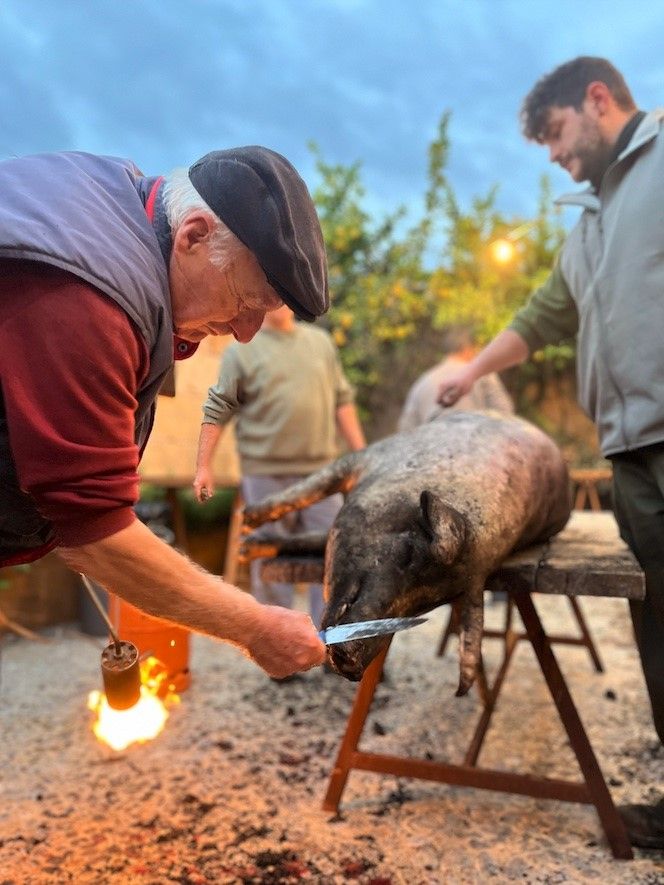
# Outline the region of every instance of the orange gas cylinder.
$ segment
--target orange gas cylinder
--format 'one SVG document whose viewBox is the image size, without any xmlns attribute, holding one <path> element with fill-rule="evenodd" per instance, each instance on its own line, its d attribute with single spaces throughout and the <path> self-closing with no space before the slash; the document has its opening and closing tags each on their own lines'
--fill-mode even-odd
<svg viewBox="0 0 664 885">
<path fill-rule="evenodd" d="M 117 633 L 121 638 L 134 644 L 138 649 L 141 657 L 151 655 L 158 659 L 168 670 L 168 678 L 164 684 L 164 689 L 180 693 L 190 685 L 189 655 L 190 647 L 190 631 L 166 621 L 148 615 L 113 594 L 109 594 L 109 614 Z"/>
</svg>

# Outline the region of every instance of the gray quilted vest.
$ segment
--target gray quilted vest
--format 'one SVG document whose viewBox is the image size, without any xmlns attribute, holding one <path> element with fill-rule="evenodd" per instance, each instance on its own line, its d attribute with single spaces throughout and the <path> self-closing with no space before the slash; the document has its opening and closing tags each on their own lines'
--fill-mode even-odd
<svg viewBox="0 0 664 885">
<path fill-rule="evenodd" d="M 62 268 L 98 288 L 116 302 L 134 322 L 146 341 L 150 357 L 150 371 L 136 397 L 135 440 L 142 450 L 152 427 L 156 396 L 173 359 L 172 317 L 166 264 L 143 202 L 146 196 L 145 180 L 130 161 L 81 153 L 53 153 L 8 160 L 0 164 L 0 257 L 41 262 Z M 20 490 L 10 447 L 4 406 L 0 401 L 0 565 L 31 561 L 56 546 L 52 525 L 39 514 L 30 496 Z"/>
</svg>

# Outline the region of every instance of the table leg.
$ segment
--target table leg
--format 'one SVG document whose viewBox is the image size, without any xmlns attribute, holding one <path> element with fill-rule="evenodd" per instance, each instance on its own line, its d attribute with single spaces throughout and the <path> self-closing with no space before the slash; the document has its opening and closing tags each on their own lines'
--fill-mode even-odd
<svg viewBox="0 0 664 885">
<path fill-rule="evenodd" d="M 178 493 L 177 487 L 165 487 L 165 494 L 166 498 L 171 508 L 171 514 L 176 546 L 183 552 L 187 553 L 187 535 L 185 518 Z"/>
<path fill-rule="evenodd" d="M 597 672 L 604 672 L 604 668 L 586 622 L 578 601 L 575 597 L 569 596 L 568 599 L 575 616 L 582 635 L 582 643 L 587 648 Z"/>
<path fill-rule="evenodd" d="M 513 597 L 538 660 L 543 674 L 580 767 L 592 801 L 595 806 L 614 857 L 621 859 L 631 859 L 633 854 L 624 825 L 616 809 L 590 743 L 563 676 L 545 633 L 529 592 L 516 592 Z"/>
<path fill-rule="evenodd" d="M 323 805 L 323 810 L 337 812 L 350 770 L 353 766 L 353 757 L 358 745 L 382 670 L 389 649 L 389 645 L 374 659 L 365 672 L 360 684 L 348 721 L 346 731 L 331 775 Z"/>
</svg>

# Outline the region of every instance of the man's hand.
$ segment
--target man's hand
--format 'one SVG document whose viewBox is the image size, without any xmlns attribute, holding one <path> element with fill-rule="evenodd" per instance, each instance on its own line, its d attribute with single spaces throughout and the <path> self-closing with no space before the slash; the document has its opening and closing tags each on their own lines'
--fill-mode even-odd
<svg viewBox="0 0 664 885">
<path fill-rule="evenodd" d="M 99 541 L 73 548 L 58 548 L 58 552 L 72 570 L 88 575 L 109 590 L 149 614 L 170 620 L 195 631 L 230 642 L 270 674 L 278 678 L 316 666 L 325 660 L 325 648 L 307 614 L 279 607 L 261 605 L 249 594 L 204 571 L 159 539 L 141 522 L 134 520 L 127 528 Z"/>
<path fill-rule="evenodd" d="M 520 334 L 508 328 L 499 333 L 490 343 L 465 366 L 450 376 L 440 385 L 437 401 L 441 406 L 446 407 L 452 406 L 464 395 L 470 392 L 475 382 L 481 377 L 493 372 L 499 372 L 525 361 L 529 355 L 529 349 L 527 344 Z"/>
<path fill-rule="evenodd" d="M 269 675 L 276 678 L 283 678 L 296 672 L 306 670 L 323 663 L 326 656 L 326 647 L 320 638 L 309 616 L 305 613 L 277 606 L 261 606 L 260 627 L 246 645 L 249 656 Z"/>
<path fill-rule="evenodd" d="M 215 483 L 213 474 L 210 468 L 198 467 L 193 483 L 193 487 L 197 500 L 201 503 L 203 503 L 213 496 L 215 489 Z"/>
<path fill-rule="evenodd" d="M 454 405 L 462 396 L 466 395 L 471 391 L 476 379 L 474 374 L 467 365 L 452 374 L 441 383 L 438 394 L 437 401 L 442 407 L 449 407 Z"/>
</svg>

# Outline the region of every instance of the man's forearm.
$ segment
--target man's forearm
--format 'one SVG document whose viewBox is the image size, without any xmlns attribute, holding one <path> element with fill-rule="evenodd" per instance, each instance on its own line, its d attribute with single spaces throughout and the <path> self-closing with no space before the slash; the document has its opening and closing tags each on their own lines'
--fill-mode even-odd
<svg viewBox="0 0 664 885">
<path fill-rule="evenodd" d="M 336 419 L 338 427 L 351 451 L 357 451 L 366 447 L 366 443 L 365 437 L 360 423 L 354 403 L 350 402 L 337 407 L 336 414 Z"/>
<path fill-rule="evenodd" d="M 323 662 L 326 650 L 310 619 L 305 613 L 276 606 L 261 605 L 249 594 L 200 569 L 179 553 L 161 541 L 142 523 L 135 521 L 128 527 L 102 540 L 79 547 L 59 548 L 58 552 L 72 569 L 90 576 L 109 590 L 150 614 L 174 621 L 193 630 L 230 642 L 238 646 L 270 675 L 280 678 Z"/>
<path fill-rule="evenodd" d="M 212 462 L 213 457 L 224 430 L 225 425 L 221 425 L 209 423 L 205 423 L 201 425 L 196 463 L 196 468 L 209 468 Z"/>
<path fill-rule="evenodd" d="M 517 333 L 510 329 L 506 329 L 501 332 L 467 365 L 475 380 L 492 372 L 499 372 L 523 362 L 529 357 L 529 349 L 524 339 Z"/>
<path fill-rule="evenodd" d="M 436 401 L 445 407 L 451 407 L 464 395 L 469 393 L 478 379 L 491 373 L 498 372 L 525 361 L 529 355 L 529 348 L 523 337 L 512 329 L 506 329 L 500 333 L 472 360 L 448 376 L 441 382 Z"/>
<path fill-rule="evenodd" d="M 259 628 L 261 608 L 251 596 L 205 572 L 158 538 L 137 519 L 128 527 L 100 541 L 77 547 L 59 548 L 58 552 L 70 568 L 88 575 L 107 589 L 150 614 L 175 621 L 196 631 L 243 645 Z"/>
</svg>

